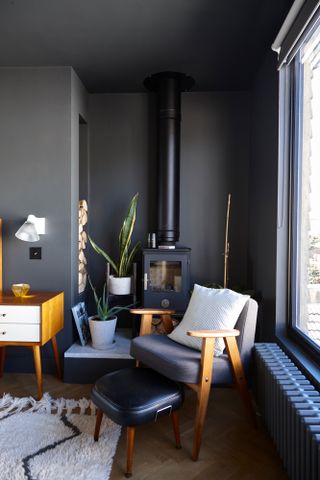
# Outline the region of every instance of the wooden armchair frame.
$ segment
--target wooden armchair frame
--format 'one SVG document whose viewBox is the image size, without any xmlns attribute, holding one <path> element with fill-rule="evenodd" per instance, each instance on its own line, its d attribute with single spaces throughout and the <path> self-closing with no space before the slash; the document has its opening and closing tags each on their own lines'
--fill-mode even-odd
<svg viewBox="0 0 320 480">
<path fill-rule="evenodd" d="M 216 338 L 223 338 L 228 356 L 235 384 L 244 403 L 246 409 L 256 426 L 256 417 L 247 384 L 243 368 L 236 338 L 240 334 L 239 330 L 233 329 L 229 330 L 195 330 L 187 332 L 188 335 L 195 337 L 202 338 L 201 362 L 199 380 L 197 384 L 185 384 L 197 393 L 197 401 L 195 425 L 193 441 L 192 458 L 195 462 L 198 459 L 208 403 L 211 387 L 213 363 L 214 359 L 214 346 Z M 166 333 L 170 333 L 173 329 L 172 316 L 175 312 L 171 310 L 145 309 L 132 309 L 130 312 L 141 316 L 140 336 L 151 334 L 152 330 L 152 319 L 154 315 L 160 316 L 163 321 Z"/>
</svg>

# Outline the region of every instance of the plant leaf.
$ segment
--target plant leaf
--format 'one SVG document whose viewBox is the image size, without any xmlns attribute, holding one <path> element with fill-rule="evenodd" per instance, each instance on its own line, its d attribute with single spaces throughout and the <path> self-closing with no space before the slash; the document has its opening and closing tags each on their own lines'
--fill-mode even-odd
<svg viewBox="0 0 320 480">
<path fill-rule="evenodd" d="M 108 263 L 110 263 L 116 274 L 117 276 L 119 270 L 117 265 L 116 264 L 107 253 L 103 250 L 94 242 L 90 236 L 88 236 L 90 242 L 93 248 L 96 252 L 104 257 Z"/>
<path fill-rule="evenodd" d="M 95 301 L 98 306 L 98 304 L 99 300 L 97 295 L 96 290 L 92 283 L 90 276 L 88 274 L 88 280 L 91 288 L 93 292 Z"/>
<path fill-rule="evenodd" d="M 106 283 L 104 283 L 102 297 L 102 305 L 103 311 L 106 315 L 108 311 L 108 299 L 106 297 Z"/>
<path fill-rule="evenodd" d="M 100 320 L 107 320 L 108 316 L 108 295 L 106 295 L 106 283 L 104 283 L 102 297 L 99 298 L 97 294 L 96 290 L 92 283 L 90 276 L 88 276 L 88 280 L 91 288 L 93 292 L 96 305 L 97 315 Z"/>
<path fill-rule="evenodd" d="M 123 310 L 130 310 L 131 307 L 135 305 L 136 304 L 129 304 L 131 305 L 123 306 L 115 306 L 110 309 L 108 313 L 109 313 L 109 317 L 118 313 Z"/>
<path fill-rule="evenodd" d="M 134 258 L 140 249 L 141 247 L 141 242 L 139 241 L 133 248 L 131 251 L 127 261 L 127 269 L 129 270 L 133 262 Z"/>
<path fill-rule="evenodd" d="M 123 223 L 119 236 L 119 277 L 121 271 L 121 276 L 125 276 L 128 272 L 128 262 L 127 264 L 128 251 L 130 246 L 132 234 L 134 227 L 136 219 L 136 212 L 139 193 L 136 193 L 132 199 L 130 203 L 128 211 Z"/>
</svg>

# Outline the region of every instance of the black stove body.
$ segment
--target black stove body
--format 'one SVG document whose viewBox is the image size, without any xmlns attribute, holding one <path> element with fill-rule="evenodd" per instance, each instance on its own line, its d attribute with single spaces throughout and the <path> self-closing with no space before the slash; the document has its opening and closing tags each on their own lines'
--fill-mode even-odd
<svg viewBox="0 0 320 480">
<path fill-rule="evenodd" d="M 191 250 L 187 248 L 178 248 L 169 251 L 160 249 L 143 249 L 143 304 L 144 308 L 173 309 L 178 314 L 183 314 L 189 302 L 190 278 L 190 258 Z"/>
</svg>

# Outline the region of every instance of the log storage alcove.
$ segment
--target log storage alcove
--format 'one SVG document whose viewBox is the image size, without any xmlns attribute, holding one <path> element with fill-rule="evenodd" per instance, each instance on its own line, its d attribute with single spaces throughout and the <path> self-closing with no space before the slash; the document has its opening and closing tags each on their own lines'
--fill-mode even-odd
<svg viewBox="0 0 320 480">
<path fill-rule="evenodd" d="M 79 255 L 78 260 L 79 258 L 78 289 L 79 294 L 83 293 L 86 287 L 87 279 L 87 271 L 86 266 L 87 262 L 85 254 L 86 244 L 88 239 L 86 231 L 85 232 L 84 227 L 87 223 L 88 219 L 88 206 L 86 200 L 80 200 L 79 203 Z"/>
</svg>

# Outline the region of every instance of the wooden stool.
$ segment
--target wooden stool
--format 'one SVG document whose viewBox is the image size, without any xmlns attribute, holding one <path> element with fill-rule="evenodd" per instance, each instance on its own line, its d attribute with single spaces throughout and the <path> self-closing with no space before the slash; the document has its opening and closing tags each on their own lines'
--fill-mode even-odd
<svg viewBox="0 0 320 480">
<path fill-rule="evenodd" d="M 143 368 L 128 368 L 106 374 L 95 383 L 91 393 L 91 399 L 98 408 L 94 436 L 95 441 L 98 441 L 103 412 L 116 423 L 127 427 L 127 466 L 125 475 L 127 478 L 132 476 L 133 454 L 135 430 L 136 426 L 156 420 L 162 415 L 171 414 L 176 444 L 176 448 L 181 448 L 180 441 L 178 410 L 182 405 L 184 398 L 183 390 L 181 385 L 166 378 L 151 369 Z"/>
</svg>

